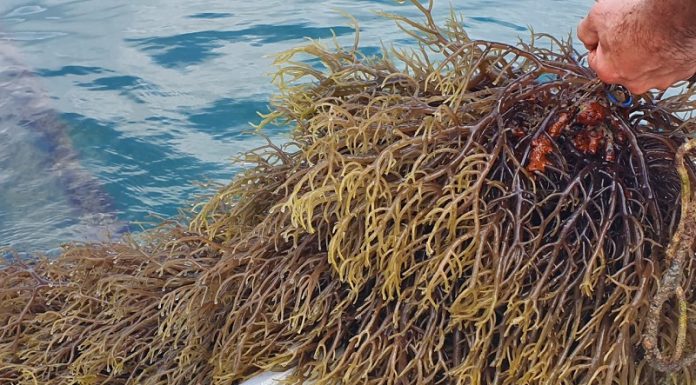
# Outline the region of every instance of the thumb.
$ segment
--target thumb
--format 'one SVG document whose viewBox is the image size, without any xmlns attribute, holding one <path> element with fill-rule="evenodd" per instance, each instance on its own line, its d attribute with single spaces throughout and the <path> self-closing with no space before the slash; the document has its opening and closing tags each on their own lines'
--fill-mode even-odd
<svg viewBox="0 0 696 385">
<path fill-rule="evenodd" d="M 594 24 L 592 20 L 593 20 L 591 15 L 587 15 L 579 24 L 577 29 L 577 33 L 578 37 L 589 51 L 592 51 L 596 49 L 599 43 L 599 36 Z"/>
</svg>

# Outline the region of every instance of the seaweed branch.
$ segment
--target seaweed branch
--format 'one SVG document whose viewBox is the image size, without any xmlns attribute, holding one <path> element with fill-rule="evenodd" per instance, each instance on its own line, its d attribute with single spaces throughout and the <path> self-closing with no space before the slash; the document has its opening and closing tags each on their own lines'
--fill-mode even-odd
<svg viewBox="0 0 696 385">
<path fill-rule="evenodd" d="M 667 259 L 670 263 L 668 270 L 664 273 L 661 283 L 651 304 L 643 345 L 648 353 L 651 365 L 662 371 L 673 372 L 696 362 L 696 351 L 685 357 L 681 357 L 685 349 L 688 320 L 687 305 L 684 291 L 681 287 L 686 260 L 693 255 L 693 246 L 696 235 L 696 202 L 691 192 L 692 183 L 685 162 L 686 153 L 696 148 L 696 139 L 692 139 L 679 147 L 676 158 L 676 165 L 681 181 L 681 204 L 682 210 L 680 222 L 666 252 Z M 679 306 L 678 333 L 672 357 L 666 359 L 659 349 L 657 339 L 659 324 L 662 313 L 662 308 L 672 295 L 676 298 Z"/>
</svg>

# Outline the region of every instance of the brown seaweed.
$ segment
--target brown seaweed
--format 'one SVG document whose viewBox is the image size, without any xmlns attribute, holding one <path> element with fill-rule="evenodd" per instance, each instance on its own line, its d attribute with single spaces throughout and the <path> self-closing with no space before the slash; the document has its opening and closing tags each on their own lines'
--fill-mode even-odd
<svg viewBox="0 0 696 385">
<path fill-rule="evenodd" d="M 431 6 L 412 1 L 425 17 L 422 22 L 387 14 L 420 44 L 415 50 L 384 49 L 382 57 L 365 57 L 356 46 L 327 48 L 316 42 L 278 56 L 278 92 L 264 121 L 292 127 L 292 142 L 279 146 L 271 143 L 242 157 L 250 167 L 198 208 L 188 226 L 168 225 L 147 233 L 137 242 L 69 246 L 58 259 L 27 262 L 10 261 L 0 271 L 0 384 L 234 384 L 264 371 L 291 369 L 290 384 L 592 384 L 693 383 L 696 334 L 692 246 L 694 234 L 694 164 L 688 158 L 687 137 L 696 132 L 694 86 L 675 96 L 641 94 L 629 109 L 614 105 L 606 99 L 605 89 L 568 42 L 541 33 L 516 46 L 470 39 L 455 16 L 443 27 L 434 23 Z M 309 57 L 320 60 L 321 70 L 301 60 Z"/>
</svg>

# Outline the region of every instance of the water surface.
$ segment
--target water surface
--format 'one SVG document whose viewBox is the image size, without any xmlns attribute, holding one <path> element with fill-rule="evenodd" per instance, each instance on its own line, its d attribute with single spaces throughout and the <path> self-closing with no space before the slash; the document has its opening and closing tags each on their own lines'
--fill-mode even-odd
<svg viewBox="0 0 696 385">
<path fill-rule="evenodd" d="M 264 111 L 273 88 L 268 75 L 274 70 L 271 55 L 312 39 L 329 39 L 334 33 L 341 44 L 352 45 L 353 29 L 337 9 L 355 15 L 361 25 L 362 48 L 376 53 L 381 42 L 406 46 L 411 43 L 391 22 L 374 14 L 381 10 L 416 16 L 415 7 L 389 0 L 260 0 L 256 1 L 126 0 L 3 0 L 0 4 L 0 244 L 26 251 L 50 249 L 69 239 L 93 239 L 108 222 L 107 233 L 120 231 L 123 223 L 149 221 L 152 214 L 168 217 L 190 204 L 199 189 L 193 181 L 227 181 L 238 169 L 230 163 L 230 158 L 263 142 L 249 132 L 248 122 L 258 121 L 255 111 Z M 434 13 L 443 22 L 452 8 L 463 13 L 468 32 L 474 37 L 510 42 L 528 35 L 528 27 L 562 36 L 569 34 L 593 2 L 588 0 L 520 0 L 464 1 L 438 2 Z M 284 141 L 288 133 L 283 127 L 265 132 L 276 141 Z"/>
</svg>

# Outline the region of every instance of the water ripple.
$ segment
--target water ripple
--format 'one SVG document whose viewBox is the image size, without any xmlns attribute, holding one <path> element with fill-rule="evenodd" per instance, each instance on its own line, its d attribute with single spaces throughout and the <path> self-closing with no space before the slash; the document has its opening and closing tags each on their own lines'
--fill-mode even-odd
<svg viewBox="0 0 696 385">
<path fill-rule="evenodd" d="M 229 13 L 220 13 L 210 12 L 206 12 L 204 13 L 199 13 L 192 15 L 188 16 L 189 18 L 206 19 L 213 19 L 228 18 L 233 16 L 233 14 Z"/>
<path fill-rule="evenodd" d="M 9 18 L 22 17 L 36 14 L 41 13 L 48 9 L 38 5 L 29 5 L 25 6 L 22 6 L 11 11 L 3 17 Z"/>
<path fill-rule="evenodd" d="M 47 40 L 59 37 L 65 36 L 68 34 L 64 32 L 52 31 L 23 31 L 19 32 L 0 32 L 0 40 L 17 41 L 24 41 L 29 42 Z"/>
</svg>

